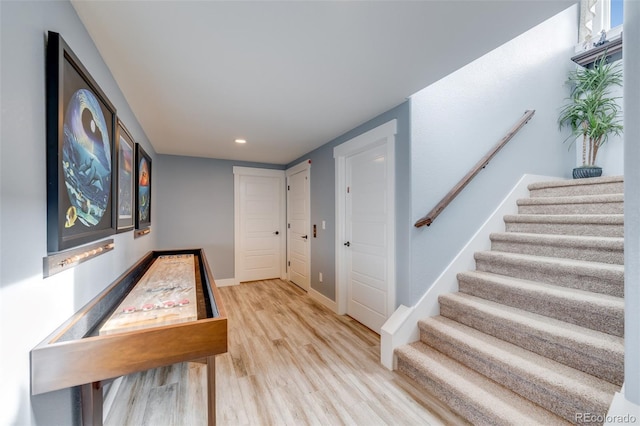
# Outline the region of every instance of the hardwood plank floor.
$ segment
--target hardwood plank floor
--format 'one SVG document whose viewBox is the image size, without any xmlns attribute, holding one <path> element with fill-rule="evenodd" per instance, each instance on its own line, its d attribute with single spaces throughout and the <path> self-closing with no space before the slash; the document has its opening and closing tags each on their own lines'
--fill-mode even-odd
<svg viewBox="0 0 640 426">
<path fill-rule="evenodd" d="M 216 356 L 217 425 L 427 425 L 460 424 L 461 420 L 403 376 L 387 370 L 379 363 L 380 337 L 348 316 L 339 316 L 313 300 L 295 285 L 279 280 L 267 280 L 220 288 L 229 319 L 228 353 Z M 106 426 L 137 425 L 206 425 L 206 389 L 205 364 L 182 363 L 125 377 L 105 422 Z"/>
</svg>

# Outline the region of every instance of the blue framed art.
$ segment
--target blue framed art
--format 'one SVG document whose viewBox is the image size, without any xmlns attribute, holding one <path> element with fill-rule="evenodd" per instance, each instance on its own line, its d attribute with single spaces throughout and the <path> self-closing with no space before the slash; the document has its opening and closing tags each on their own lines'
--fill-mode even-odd
<svg viewBox="0 0 640 426">
<path fill-rule="evenodd" d="M 50 253 L 70 248 L 108 236 L 115 232 L 115 203 L 113 199 L 115 185 L 114 181 L 116 109 L 58 32 L 48 32 L 46 67 L 47 147 L 47 248 Z"/>
</svg>

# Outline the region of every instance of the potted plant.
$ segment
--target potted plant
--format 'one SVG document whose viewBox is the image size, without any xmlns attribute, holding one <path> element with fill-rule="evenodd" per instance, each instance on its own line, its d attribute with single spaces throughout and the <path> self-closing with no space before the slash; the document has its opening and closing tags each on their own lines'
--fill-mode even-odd
<svg viewBox="0 0 640 426">
<path fill-rule="evenodd" d="M 592 68 L 584 68 L 580 67 L 569 75 L 568 82 L 571 86 L 571 93 L 567 104 L 561 109 L 558 121 L 561 128 L 570 127 L 571 135 L 566 139 L 574 141 L 582 135 L 582 166 L 573 169 L 573 178 L 601 176 L 603 170 L 596 165 L 596 159 L 599 148 L 606 143 L 610 135 L 620 135 L 623 128 L 621 123 L 620 110 L 617 97 L 611 96 L 611 89 L 616 86 L 622 86 L 623 80 L 622 70 L 619 63 L 615 64 L 606 63 L 606 51 L 600 60 L 595 62 Z"/>
</svg>

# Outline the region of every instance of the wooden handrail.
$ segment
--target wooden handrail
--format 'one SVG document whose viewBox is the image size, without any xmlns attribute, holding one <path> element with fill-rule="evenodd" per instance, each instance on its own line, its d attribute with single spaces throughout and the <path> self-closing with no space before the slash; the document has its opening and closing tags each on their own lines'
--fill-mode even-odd
<svg viewBox="0 0 640 426">
<path fill-rule="evenodd" d="M 420 219 L 415 223 L 415 227 L 429 226 L 435 219 L 479 172 L 488 165 L 489 161 L 496 155 L 498 151 L 506 145 L 515 135 L 535 114 L 535 110 L 526 110 L 523 116 L 505 136 L 493 147 L 491 151 L 482 158 L 452 189 L 427 215 Z"/>
</svg>

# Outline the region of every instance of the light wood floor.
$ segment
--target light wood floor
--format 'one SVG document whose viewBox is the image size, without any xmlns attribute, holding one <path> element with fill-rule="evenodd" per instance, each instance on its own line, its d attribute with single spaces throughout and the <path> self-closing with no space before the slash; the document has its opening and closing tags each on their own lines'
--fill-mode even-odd
<svg viewBox="0 0 640 426">
<path fill-rule="evenodd" d="M 279 280 L 258 281 L 220 289 L 229 318 L 229 352 L 216 357 L 217 425 L 435 425 L 460 423 L 460 420 L 402 376 L 387 370 L 379 363 L 380 337 L 348 316 L 339 316 L 313 300 L 295 285 Z M 183 363 L 126 376 L 104 423 L 109 426 L 134 425 L 206 425 L 206 384 L 204 364 Z"/>
</svg>

